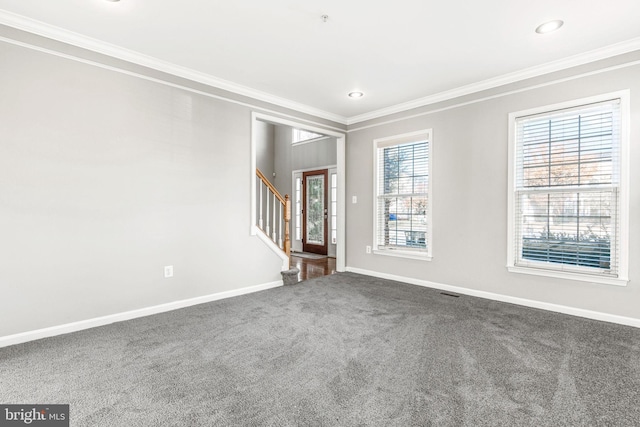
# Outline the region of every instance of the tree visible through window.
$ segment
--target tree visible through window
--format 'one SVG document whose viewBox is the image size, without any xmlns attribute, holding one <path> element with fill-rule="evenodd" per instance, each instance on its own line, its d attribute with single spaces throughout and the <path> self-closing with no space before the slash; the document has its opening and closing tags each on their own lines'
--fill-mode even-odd
<svg viewBox="0 0 640 427">
<path fill-rule="evenodd" d="M 620 226 L 621 152 L 620 99 L 615 99 L 515 118 L 515 169 L 513 205 L 515 217 L 513 222 L 514 244 L 511 250 L 515 251 L 513 265 L 518 266 L 618 277 L 620 264 Z"/>
<path fill-rule="evenodd" d="M 377 163 L 376 250 L 386 249 L 429 253 L 429 143 L 429 133 L 422 132 L 412 138 L 399 137 L 402 142 L 395 144 L 393 139 L 377 143 Z M 404 142 L 407 138 L 411 142 Z"/>
</svg>

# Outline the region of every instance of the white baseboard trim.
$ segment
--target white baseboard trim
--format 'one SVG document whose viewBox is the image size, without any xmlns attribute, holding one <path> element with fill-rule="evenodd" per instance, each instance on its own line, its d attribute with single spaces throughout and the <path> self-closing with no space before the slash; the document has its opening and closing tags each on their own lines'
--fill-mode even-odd
<svg viewBox="0 0 640 427">
<path fill-rule="evenodd" d="M 0 348 L 40 339 L 74 332 L 114 323 L 166 312 L 195 305 L 252 293 L 277 287 L 283 285 L 283 280 L 278 280 L 273 282 L 197 297 L 158 305 L 130 311 L 99 317 L 66 324 L 0 337 Z"/>
<path fill-rule="evenodd" d="M 591 319 L 618 324 L 640 328 L 640 319 L 615 315 L 606 313 L 572 307 L 516 297 L 444 284 L 418 279 L 379 272 L 347 266 L 346 271 L 364 275 L 397 281 L 420 286 L 431 288 L 503 302 L 560 313 Z"/>
</svg>

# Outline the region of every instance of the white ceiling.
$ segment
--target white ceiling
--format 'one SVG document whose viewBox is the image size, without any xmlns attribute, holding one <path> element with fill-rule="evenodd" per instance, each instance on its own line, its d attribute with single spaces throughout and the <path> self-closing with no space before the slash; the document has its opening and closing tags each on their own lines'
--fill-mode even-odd
<svg viewBox="0 0 640 427">
<path fill-rule="evenodd" d="M 470 91 L 595 59 L 640 48 L 640 0 L 587 1 L 583 0 L 438 0 L 234 0 L 124 0 L 114 3 L 103 0 L 0 0 L 0 22 L 78 44 L 101 51 L 100 45 L 77 36 L 81 35 L 136 52 L 158 60 L 158 64 L 179 66 L 218 86 L 315 113 L 347 123 L 399 109 L 398 104 L 412 106 L 442 97 L 444 93 L 461 93 L 460 88 L 485 82 L 462 90 Z M 534 32 L 535 26 L 552 19 L 562 19 L 566 23 L 560 31 L 542 36 Z M 365 98 L 349 99 L 347 93 L 356 89 L 365 92 Z M 102 51 L 118 52 L 112 45 Z M 320 18 L 324 14 L 329 16 L 326 23 Z"/>
</svg>

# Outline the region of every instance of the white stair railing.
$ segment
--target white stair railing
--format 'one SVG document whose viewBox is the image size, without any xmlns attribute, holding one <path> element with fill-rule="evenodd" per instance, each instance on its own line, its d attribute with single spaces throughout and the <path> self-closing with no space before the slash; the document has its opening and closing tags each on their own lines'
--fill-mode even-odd
<svg viewBox="0 0 640 427">
<path fill-rule="evenodd" d="M 258 228 L 263 232 L 281 249 L 286 253 L 288 258 L 290 254 L 290 235 L 289 231 L 290 223 L 290 202 L 288 194 L 282 197 L 276 189 L 259 169 L 256 169 L 257 189 L 257 196 L 258 200 L 257 207 Z"/>
</svg>

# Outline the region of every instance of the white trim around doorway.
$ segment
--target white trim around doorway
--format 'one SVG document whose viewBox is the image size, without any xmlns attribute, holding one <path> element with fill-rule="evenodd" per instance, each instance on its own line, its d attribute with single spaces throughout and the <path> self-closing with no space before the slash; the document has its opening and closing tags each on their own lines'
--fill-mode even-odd
<svg viewBox="0 0 640 427">
<path fill-rule="evenodd" d="M 346 246 L 345 242 L 346 234 L 345 226 L 346 220 L 346 182 L 345 178 L 346 168 L 346 134 L 325 128 L 315 126 L 311 126 L 302 122 L 298 122 L 280 117 L 256 112 L 252 112 L 251 117 L 251 147 L 250 194 L 251 218 L 250 231 L 251 235 L 257 235 L 256 216 L 256 181 L 255 177 L 256 163 L 256 148 L 257 144 L 256 137 L 256 121 L 262 121 L 280 125 L 289 126 L 303 129 L 333 137 L 337 139 L 337 161 L 335 166 L 337 170 L 338 185 L 337 190 L 337 223 L 336 268 L 337 272 L 342 272 L 346 271 Z"/>
</svg>

